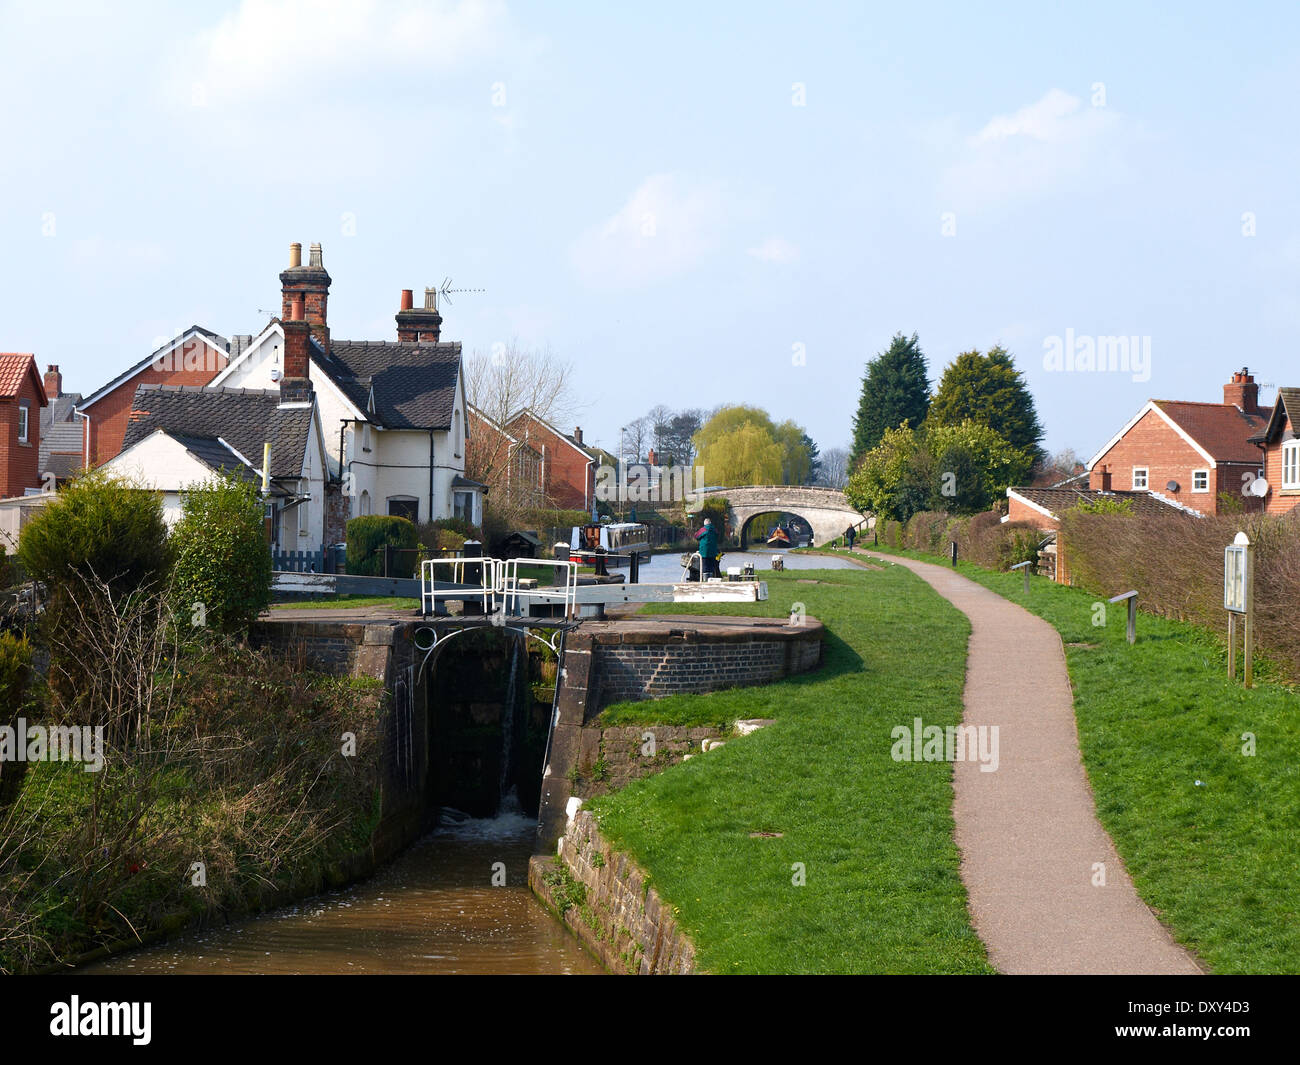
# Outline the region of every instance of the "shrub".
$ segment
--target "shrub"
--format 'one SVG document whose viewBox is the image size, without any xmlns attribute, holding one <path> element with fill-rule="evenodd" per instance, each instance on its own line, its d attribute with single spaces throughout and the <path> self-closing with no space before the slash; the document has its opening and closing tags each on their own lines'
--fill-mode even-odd
<svg viewBox="0 0 1300 1065">
<path fill-rule="evenodd" d="M 464 518 L 454 517 L 421 523 L 417 528 L 417 533 L 419 545 L 435 555 L 443 551 L 460 549 L 466 540 L 473 539 L 486 543 L 483 532 Z"/>
<path fill-rule="evenodd" d="M 902 525 L 899 521 L 893 520 L 887 520 L 885 524 L 883 538 L 887 546 L 898 547 L 903 546 L 901 542 Z"/>
<path fill-rule="evenodd" d="M 79 597 L 88 584 L 104 587 L 103 602 L 125 599 L 160 588 L 166 580 L 168 561 L 167 531 L 159 495 L 98 471 L 87 474 L 70 483 L 29 521 L 19 538 L 18 557 L 29 579 L 45 583 L 46 603 L 38 628 L 50 651 L 50 686 L 70 704 L 94 684 L 88 673 L 93 648 L 87 647 L 88 615 L 102 603 L 83 602 Z"/>
<path fill-rule="evenodd" d="M 10 563 L 4 543 L 0 543 L 0 589 L 2 589 L 10 587 L 13 579 L 13 568 Z"/>
<path fill-rule="evenodd" d="M 32 677 L 32 649 L 26 638 L 0 632 L 0 727 L 13 725 L 24 709 Z M 0 761 L 0 812 L 16 797 L 26 766 L 25 760 Z"/>
<path fill-rule="evenodd" d="M 163 580 L 167 567 L 167 536 L 160 496 L 97 471 L 80 477 L 61 490 L 56 499 L 36 513 L 21 534 L 17 556 L 30 579 L 44 582 L 52 595 L 75 575 L 93 576 L 109 585 L 116 592 L 128 592 Z"/>
<path fill-rule="evenodd" d="M 412 576 L 418 563 L 419 538 L 416 525 L 404 517 L 371 515 L 352 519 L 348 522 L 346 532 L 347 547 L 346 551 L 347 569 L 350 574 L 382 576 L 384 568 L 384 548 L 388 545 L 405 550 L 393 560 L 397 570 L 391 576 Z"/>
<path fill-rule="evenodd" d="M 1043 534 L 1032 522 L 1011 522 L 1002 525 L 997 548 L 997 569 L 1007 571 L 1013 566 L 1026 561 L 1033 563 L 1029 571 L 1036 572 L 1038 562 L 1038 545 L 1043 541 Z"/>
<path fill-rule="evenodd" d="M 267 606 L 271 599 L 272 561 L 264 532 L 263 505 L 253 484 L 228 478 L 189 488 L 182 498 L 182 517 L 173 530 L 170 538 L 176 599 L 181 610 L 202 611 L 190 616 L 214 631 L 229 635 L 246 635 L 250 625 Z"/>
<path fill-rule="evenodd" d="M 946 512 L 919 511 L 907 522 L 905 536 L 905 546 L 926 553 L 941 553 L 947 550 L 947 541 L 942 542 L 944 533 L 949 521 L 949 516 Z"/>
</svg>

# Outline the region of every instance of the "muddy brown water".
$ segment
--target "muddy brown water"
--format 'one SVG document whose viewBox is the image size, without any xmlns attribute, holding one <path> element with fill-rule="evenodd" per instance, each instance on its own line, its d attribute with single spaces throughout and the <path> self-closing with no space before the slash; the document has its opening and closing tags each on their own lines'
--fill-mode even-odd
<svg viewBox="0 0 1300 1065">
<path fill-rule="evenodd" d="M 423 838 L 368 881 L 244 922 L 195 933 L 86 967 L 82 972 L 108 974 L 599 974 L 603 969 L 533 896 L 526 882 L 536 823 L 515 811 L 490 819 L 458 818 Z M 505 886 L 492 885 L 495 862 L 504 864 Z"/>
</svg>

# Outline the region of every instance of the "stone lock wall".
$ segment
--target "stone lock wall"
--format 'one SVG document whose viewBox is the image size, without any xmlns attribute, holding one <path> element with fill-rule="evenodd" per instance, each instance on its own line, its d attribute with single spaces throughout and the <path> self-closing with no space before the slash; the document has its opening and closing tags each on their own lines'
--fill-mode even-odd
<svg viewBox="0 0 1300 1065">
<path fill-rule="evenodd" d="M 723 739 L 723 730 L 715 727 L 697 727 L 650 725 L 602 728 L 589 724 L 581 729 L 578 763 L 572 793 L 580 798 L 589 799 L 621 788 L 633 781 L 660 771 L 692 755 L 700 754 L 706 741 Z"/>
<path fill-rule="evenodd" d="M 680 928 L 674 911 L 649 884 L 646 874 L 626 855 L 616 851 L 600 836 L 594 817 L 581 809 L 569 821 L 556 858 L 537 856 L 530 861 L 529 885 L 610 972 L 642 975 L 663 974 L 695 974 L 695 947 Z"/>
</svg>

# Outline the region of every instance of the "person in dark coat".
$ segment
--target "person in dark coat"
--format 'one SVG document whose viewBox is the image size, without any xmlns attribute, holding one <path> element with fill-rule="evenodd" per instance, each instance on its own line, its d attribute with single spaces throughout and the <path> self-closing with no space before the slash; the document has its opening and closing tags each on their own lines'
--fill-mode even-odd
<svg viewBox="0 0 1300 1065">
<path fill-rule="evenodd" d="M 714 576 L 721 577 L 718 563 L 719 551 L 719 539 L 710 518 L 705 518 L 702 528 L 694 535 L 699 544 L 699 550 L 702 560 L 702 580 Z"/>
<path fill-rule="evenodd" d="M 856 535 L 854 527 L 851 526 L 846 529 L 845 535 L 845 539 L 848 549 L 852 550 Z"/>
</svg>

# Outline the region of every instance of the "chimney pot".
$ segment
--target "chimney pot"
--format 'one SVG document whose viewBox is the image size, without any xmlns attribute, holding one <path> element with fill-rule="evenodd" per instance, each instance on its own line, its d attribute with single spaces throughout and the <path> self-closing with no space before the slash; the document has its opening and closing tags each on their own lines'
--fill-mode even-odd
<svg viewBox="0 0 1300 1065">
<path fill-rule="evenodd" d="M 309 252 L 309 266 L 316 268 L 323 268 L 322 247 L 320 243 L 312 243 Z"/>
<path fill-rule="evenodd" d="M 437 289 L 425 287 L 424 309 L 435 311 L 437 310 Z"/>
<path fill-rule="evenodd" d="M 290 268 L 296 268 L 301 266 L 301 254 L 302 248 L 301 243 L 295 243 L 290 244 Z"/>
<path fill-rule="evenodd" d="M 290 321 L 303 321 L 303 301 L 299 299 L 295 299 L 290 301 Z"/>
<path fill-rule="evenodd" d="M 1259 387 L 1247 367 L 1233 373 L 1230 382 L 1223 386 L 1223 404 L 1239 407 L 1246 414 L 1259 414 L 1258 399 Z"/>
<path fill-rule="evenodd" d="M 401 292 L 400 310 L 409 310 L 413 309 L 413 290 L 403 289 Z"/>
</svg>

